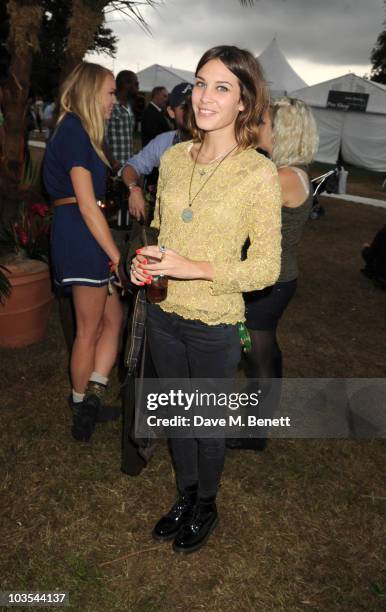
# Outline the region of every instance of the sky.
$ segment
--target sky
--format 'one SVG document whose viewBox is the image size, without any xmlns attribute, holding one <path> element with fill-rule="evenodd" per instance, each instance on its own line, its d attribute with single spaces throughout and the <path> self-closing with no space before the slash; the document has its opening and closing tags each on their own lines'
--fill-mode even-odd
<svg viewBox="0 0 386 612">
<path fill-rule="evenodd" d="M 117 56 L 114 60 L 104 55 L 88 55 L 89 60 L 98 62 L 113 70 L 115 74 L 124 68 L 137 72 L 155 63 L 193 71 L 201 55 L 209 48 L 217 44 L 233 44 L 248 49 L 258 56 L 275 36 L 282 51 L 291 65 L 305 82 L 310 85 L 350 72 L 362 76 L 371 70 L 370 54 L 380 32 L 384 29 L 383 22 L 386 16 L 384 0 L 256 0 L 254 6 L 242 7 L 238 0 L 161 0 L 155 10 L 147 6 L 141 11 L 151 29 L 152 35 L 145 34 L 136 23 L 116 12 L 107 14 L 107 23 L 119 40 Z"/>
</svg>

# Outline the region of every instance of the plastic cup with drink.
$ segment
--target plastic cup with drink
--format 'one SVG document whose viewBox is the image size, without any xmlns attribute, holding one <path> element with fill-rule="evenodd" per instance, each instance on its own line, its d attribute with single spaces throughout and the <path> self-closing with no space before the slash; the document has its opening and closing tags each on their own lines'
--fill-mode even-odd
<svg viewBox="0 0 386 612">
<path fill-rule="evenodd" d="M 153 276 L 151 284 L 147 286 L 147 298 L 150 303 L 159 303 L 166 299 L 168 286 L 168 278 L 162 273 L 156 276 Z M 153 232 L 150 232 L 148 227 L 144 226 L 142 229 L 142 240 L 144 246 L 154 245 L 158 244 L 157 238 Z M 147 257 L 148 263 L 153 263 L 161 261 L 162 257 L 162 254 L 160 250 L 160 258 L 152 257 Z"/>
</svg>

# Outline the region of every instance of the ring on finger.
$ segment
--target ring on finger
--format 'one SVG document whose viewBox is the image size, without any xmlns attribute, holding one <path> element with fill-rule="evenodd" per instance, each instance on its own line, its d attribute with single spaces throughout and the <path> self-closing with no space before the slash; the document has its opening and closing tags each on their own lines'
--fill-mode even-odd
<svg viewBox="0 0 386 612">
<path fill-rule="evenodd" d="M 166 247 L 163 245 L 161 245 L 160 244 L 159 249 L 161 253 L 161 261 L 163 260 L 166 254 Z"/>
</svg>

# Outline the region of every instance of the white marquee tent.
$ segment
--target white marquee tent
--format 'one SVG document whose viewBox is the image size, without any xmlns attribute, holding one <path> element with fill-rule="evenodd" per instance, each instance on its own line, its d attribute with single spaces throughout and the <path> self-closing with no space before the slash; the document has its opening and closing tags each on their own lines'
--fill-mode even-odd
<svg viewBox="0 0 386 612">
<path fill-rule="evenodd" d="M 293 68 L 289 64 L 279 46 L 275 37 L 257 58 L 261 65 L 270 88 L 272 97 L 278 97 L 294 90 L 306 87 L 307 83 L 303 81 Z"/>
<path fill-rule="evenodd" d="M 386 87 L 377 83 L 369 81 L 350 73 L 334 79 L 305 88 L 301 88 L 291 91 L 291 96 L 301 99 L 312 107 L 319 128 L 320 144 L 316 160 L 327 163 L 336 163 L 340 147 L 343 160 L 351 164 L 382 172 L 386 172 Z"/>
<path fill-rule="evenodd" d="M 153 64 L 137 73 L 140 91 L 145 92 L 151 92 L 154 87 L 159 86 L 163 86 L 170 92 L 178 83 L 187 82 L 194 84 L 195 77 L 193 72 L 172 67 L 168 67 L 156 64 Z"/>
<path fill-rule="evenodd" d="M 283 95 L 295 89 L 299 89 L 308 86 L 293 69 L 287 61 L 278 44 L 275 37 L 268 46 L 260 55 L 258 59 L 261 64 L 273 95 Z M 141 92 L 150 92 L 155 86 L 164 86 L 170 91 L 177 84 L 181 82 L 188 82 L 194 84 L 195 80 L 194 72 L 189 71 L 157 64 L 153 64 L 137 73 Z"/>
</svg>

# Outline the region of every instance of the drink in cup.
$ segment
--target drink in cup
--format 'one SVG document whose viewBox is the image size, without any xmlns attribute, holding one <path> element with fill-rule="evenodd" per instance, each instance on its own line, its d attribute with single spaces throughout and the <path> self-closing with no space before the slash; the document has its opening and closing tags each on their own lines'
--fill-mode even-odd
<svg viewBox="0 0 386 612">
<path fill-rule="evenodd" d="M 159 276 L 153 276 L 151 284 L 147 286 L 147 298 L 150 303 L 159 303 L 166 299 L 167 295 L 168 281 L 168 277 L 161 273 Z M 144 246 L 153 245 L 157 245 L 157 239 L 148 227 L 144 226 L 142 229 L 142 235 Z M 153 263 L 161 261 L 161 255 L 160 258 L 147 257 L 148 263 Z"/>
<path fill-rule="evenodd" d="M 164 274 L 159 274 L 161 275 L 152 277 L 152 281 L 150 285 L 147 286 L 147 298 L 149 302 L 154 303 L 159 303 L 163 301 L 167 297 L 168 279 Z"/>
</svg>

